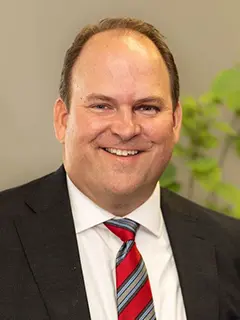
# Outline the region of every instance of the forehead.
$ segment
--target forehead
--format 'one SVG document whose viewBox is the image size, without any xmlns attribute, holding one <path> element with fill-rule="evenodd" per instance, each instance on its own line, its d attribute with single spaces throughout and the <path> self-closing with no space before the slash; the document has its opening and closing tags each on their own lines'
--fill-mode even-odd
<svg viewBox="0 0 240 320">
<path fill-rule="evenodd" d="M 120 33 L 117 31 L 107 31 L 93 36 L 86 44 L 83 49 L 74 66 L 72 74 L 72 88 L 74 91 L 74 87 L 92 90 L 98 90 L 102 91 L 105 86 L 123 90 L 139 90 L 144 88 L 148 91 L 150 87 L 154 90 L 158 87 L 165 91 L 169 91 L 169 77 L 167 68 L 162 57 L 154 43 L 146 37 L 137 33 Z"/>
</svg>

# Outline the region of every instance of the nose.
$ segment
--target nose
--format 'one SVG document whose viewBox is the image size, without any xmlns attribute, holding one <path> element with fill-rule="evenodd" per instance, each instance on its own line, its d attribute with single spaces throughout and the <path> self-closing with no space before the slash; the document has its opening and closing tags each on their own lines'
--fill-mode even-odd
<svg viewBox="0 0 240 320">
<path fill-rule="evenodd" d="M 111 132 L 114 134 L 119 136 L 123 141 L 127 141 L 131 139 L 135 136 L 140 134 L 141 132 L 141 127 L 139 123 L 137 122 L 136 115 L 128 107 L 118 111 L 114 120 L 112 121 L 111 126 Z"/>
</svg>

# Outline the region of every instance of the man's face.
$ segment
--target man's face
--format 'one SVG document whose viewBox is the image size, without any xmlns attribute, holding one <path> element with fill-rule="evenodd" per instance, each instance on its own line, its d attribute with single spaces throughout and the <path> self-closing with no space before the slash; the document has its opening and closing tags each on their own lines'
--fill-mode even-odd
<svg viewBox="0 0 240 320">
<path fill-rule="evenodd" d="M 153 190 L 160 176 L 170 160 L 173 148 L 179 137 L 181 121 L 181 108 L 179 104 L 174 114 L 172 104 L 170 83 L 168 71 L 162 58 L 150 40 L 137 34 L 120 35 L 115 31 L 110 31 L 96 35 L 89 40 L 80 55 L 73 69 L 71 85 L 71 94 L 70 113 L 66 112 L 66 105 L 59 99 L 55 106 L 55 129 L 57 137 L 64 145 L 64 164 L 67 172 L 71 179 L 78 188 L 92 199 L 100 197 L 131 195 Z"/>
</svg>

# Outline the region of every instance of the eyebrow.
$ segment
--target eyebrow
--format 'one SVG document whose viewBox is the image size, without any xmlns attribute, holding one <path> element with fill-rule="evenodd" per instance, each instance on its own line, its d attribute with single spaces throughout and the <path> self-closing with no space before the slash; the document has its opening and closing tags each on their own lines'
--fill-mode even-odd
<svg viewBox="0 0 240 320">
<path fill-rule="evenodd" d="M 151 103 L 155 103 L 161 105 L 161 106 L 166 104 L 165 100 L 162 97 L 158 96 L 150 96 L 134 101 L 134 104 Z M 93 100 L 96 100 L 107 101 L 111 103 L 116 104 L 118 103 L 116 99 L 105 95 L 101 94 L 92 93 L 87 96 L 86 100 L 90 102 Z"/>
</svg>

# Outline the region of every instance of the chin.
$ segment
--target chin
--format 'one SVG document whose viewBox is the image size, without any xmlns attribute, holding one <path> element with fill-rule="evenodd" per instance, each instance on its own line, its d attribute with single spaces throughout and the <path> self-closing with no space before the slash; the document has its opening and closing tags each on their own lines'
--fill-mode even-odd
<svg viewBox="0 0 240 320">
<path fill-rule="evenodd" d="M 138 188 L 137 186 L 141 185 L 143 183 L 138 180 L 133 181 L 129 181 L 129 178 L 128 181 L 124 183 L 123 181 L 121 182 L 120 180 L 119 182 L 115 181 L 113 184 L 109 184 L 107 185 L 107 189 L 113 194 L 117 196 L 117 195 L 122 196 L 131 194 L 135 192 Z"/>
<path fill-rule="evenodd" d="M 117 196 L 117 195 L 121 196 L 126 195 L 128 195 L 132 193 L 136 190 L 136 188 L 132 186 L 111 186 L 109 189 L 109 191 L 113 194 Z"/>
</svg>

